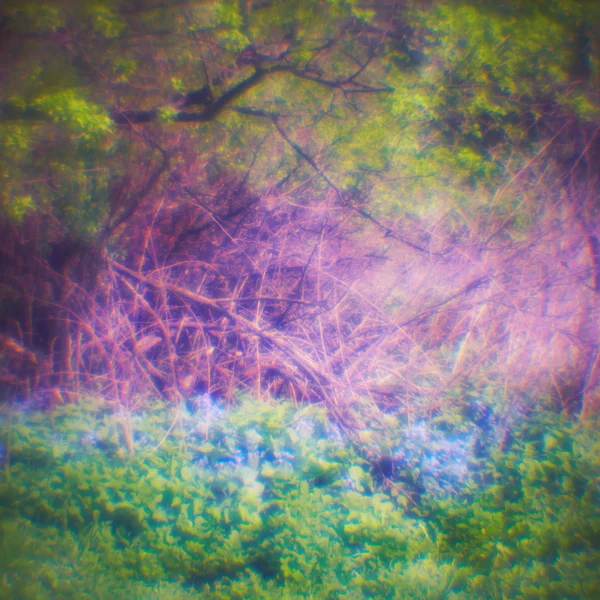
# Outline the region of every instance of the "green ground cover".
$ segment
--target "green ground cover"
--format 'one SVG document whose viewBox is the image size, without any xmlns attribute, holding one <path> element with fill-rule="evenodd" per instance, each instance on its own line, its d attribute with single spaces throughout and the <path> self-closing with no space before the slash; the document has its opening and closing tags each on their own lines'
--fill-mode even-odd
<svg viewBox="0 0 600 600">
<path fill-rule="evenodd" d="M 392 418 L 388 429 L 373 432 L 371 450 L 357 448 L 328 423 L 321 408 L 244 402 L 226 415 L 212 404 L 201 405 L 194 414 L 160 405 L 128 418 L 114 414 L 104 402 L 90 400 L 60 407 L 49 413 L 4 408 L 0 422 L 1 448 L 6 467 L 0 476 L 0 598 L 168 598 L 524 598 L 600 598 L 600 449 L 596 423 L 577 424 L 546 413 L 535 414 L 512 434 L 502 451 L 495 448 L 471 466 L 461 492 L 439 497 L 423 493 L 413 505 L 407 476 L 385 482 L 373 466 L 373 448 L 400 447 L 405 433 Z"/>
</svg>

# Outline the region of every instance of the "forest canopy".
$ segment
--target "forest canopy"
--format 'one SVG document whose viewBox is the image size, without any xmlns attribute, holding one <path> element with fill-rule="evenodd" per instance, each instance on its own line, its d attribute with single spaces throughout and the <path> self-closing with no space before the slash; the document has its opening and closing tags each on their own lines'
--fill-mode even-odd
<svg viewBox="0 0 600 600">
<path fill-rule="evenodd" d="M 240 390 L 258 397 L 322 403 L 340 424 L 353 432 L 387 412 L 464 414 L 474 397 L 500 414 L 541 402 L 584 417 L 600 407 L 599 316 L 600 264 L 598 181 L 600 150 L 600 7 L 594 1 L 533 1 L 285 0 L 8 2 L 0 10 L 0 227 L 2 235 L 0 293 L 0 381 L 5 395 L 62 403 L 84 391 L 98 392 L 120 406 L 133 407 L 159 395 L 175 403 L 206 392 L 230 402 Z"/>
</svg>

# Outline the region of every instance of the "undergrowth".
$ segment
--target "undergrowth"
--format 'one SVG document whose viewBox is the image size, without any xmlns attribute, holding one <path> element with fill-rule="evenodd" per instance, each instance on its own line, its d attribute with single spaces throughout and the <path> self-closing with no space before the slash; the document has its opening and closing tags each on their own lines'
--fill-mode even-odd
<svg viewBox="0 0 600 600">
<path fill-rule="evenodd" d="M 270 405 L 249 400 L 227 415 L 207 400 L 193 414 L 158 404 L 139 415 L 115 415 L 102 401 L 90 399 L 47 412 L 4 409 L 0 429 L 5 468 L 0 478 L 0 598 L 124 598 L 205 599 L 362 598 L 464 599 L 481 598 L 600 598 L 600 450 L 596 423 L 575 424 L 548 413 L 535 414 L 479 464 L 461 490 L 444 498 L 425 494 L 414 504 L 403 482 L 377 478 L 370 455 L 346 440 L 315 405 L 296 410 L 291 404 Z M 374 432 L 381 448 L 402 443 L 402 428 Z"/>
</svg>

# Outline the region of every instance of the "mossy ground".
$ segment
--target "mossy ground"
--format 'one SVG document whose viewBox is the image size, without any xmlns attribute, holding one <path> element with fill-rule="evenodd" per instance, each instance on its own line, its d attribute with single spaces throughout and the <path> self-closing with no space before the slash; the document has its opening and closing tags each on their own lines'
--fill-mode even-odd
<svg viewBox="0 0 600 600">
<path fill-rule="evenodd" d="M 551 414 L 536 414 L 515 431 L 509 447 L 489 453 L 460 491 L 445 498 L 422 495 L 416 505 L 410 499 L 410 490 L 401 479 L 382 485 L 364 451 L 343 438 L 316 406 L 297 410 L 290 404 L 271 405 L 248 401 L 227 415 L 208 403 L 193 414 L 158 405 L 137 415 L 115 415 L 104 402 L 90 399 L 49 412 L 3 411 L 0 433 L 6 467 L 0 478 L 0 598 L 44 599 L 49 598 L 211 598 L 420 598 L 425 599 L 520 598 L 600 598 L 600 448 L 596 424 L 578 425 Z M 375 433 L 381 447 L 403 443 L 401 427 Z"/>
</svg>

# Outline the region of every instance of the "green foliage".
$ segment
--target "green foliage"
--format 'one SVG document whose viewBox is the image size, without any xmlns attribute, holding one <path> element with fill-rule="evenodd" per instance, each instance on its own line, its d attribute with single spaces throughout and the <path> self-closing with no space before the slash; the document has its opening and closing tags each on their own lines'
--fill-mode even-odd
<svg viewBox="0 0 600 600">
<path fill-rule="evenodd" d="M 0 597 L 134 597 L 191 598 L 182 584 L 192 585 L 202 598 L 373 597 L 405 598 L 596 597 L 600 588 L 596 567 L 600 558 L 599 445 L 593 424 L 581 427 L 542 413 L 513 434 L 515 440 L 505 452 L 497 451 L 479 476 L 487 485 L 467 488 L 463 494 L 442 502 L 425 497 L 418 516 L 408 514 L 391 490 L 378 489 L 358 451 L 336 434 L 320 409 L 310 406 L 298 412 L 285 403 L 272 406 L 247 400 L 226 418 L 201 406 L 195 415 L 158 405 L 148 409 L 145 415 L 115 415 L 104 402 L 88 399 L 77 405 L 62 406 L 51 413 L 4 412 L 0 434 L 9 462 L 0 480 Z M 134 454 L 124 449 L 123 427 L 134 432 Z"/>
<path fill-rule="evenodd" d="M 170 107 L 165 107 L 160 110 L 159 115 L 160 120 L 165 123 L 173 122 L 177 112 L 176 110 Z"/>
<path fill-rule="evenodd" d="M 488 194 L 507 183 L 506 163 L 515 171 L 516 154 L 522 153 L 522 165 L 539 149 L 532 122 L 554 127 L 547 119 L 558 113 L 584 121 L 598 120 L 598 106 L 592 83 L 597 75 L 597 58 L 589 56 L 590 81 L 573 83 L 571 70 L 576 53 L 575 36 L 580 29 L 590 36 L 600 21 L 597 4 L 559 1 L 521 3 L 463 2 L 408 3 L 393 16 L 410 35 L 385 35 L 391 17 L 382 7 L 370 8 L 352 0 L 299 0 L 255 5 L 226 0 L 209 3 L 167 4 L 140 11 L 116 2 L 43 2 L 32 5 L 10 1 L 5 11 L 16 34 L 28 33 L 22 54 L 7 78 L 3 99 L 24 110 L 35 110 L 50 121 L 43 127 L 20 128 L 20 154 L 13 159 L 14 135 L 10 130 L 2 158 L 19 167 L 2 172 L 3 207 L 32 195 L 34 207 L 53 207 L 52 194 L 41 184 L 36 191 L 7 189 L 14 181 L 34 179 L 22 170 L 28 162 L 35 168 L 38 154 L 58 145 L 62 168 L 77 171 L 80 151 L 94 153 L 93 168 L 103 169 L 112 162 L 120 135 L 110 122 L 110 107 L 155 109 L 164 123 L 161 144 L 179 135 L 181 123 L 170 133 L 174 110 L 167 105 L 172 88 L 184 93 L 203 87 L 210 78 L 216 98 L 250 75 L 253 66 L 235 67 L 239 53 L 251 45 L 267 53 L 284 41 L 289 48 L 282 66 L 307 71 L 308 79 L 289 72 L 272 72 L 234 104 L 281 115 L 280 125 L 338 186 L 369 195 L 373 213 L 407 212 L 423 215 L 439 202 L 475 211 L 485 211 Z M 291 190 L 315 172 L 274 130 L 269 120 L 223 111 L 210 123 L 186 127 L 200 162 L 206 158 L 245 178 L 260 192 L 286 180 Z M 348 77 L 377 92 L 347 94 Z M 104 213 L 86 215 L 87 231 L 97 230 Z M 509 194 L 497 210 L 513 211 Z M 73 213 L 83 209 L 71 197 L 67 202 Z M 368 26 L 363 36 L 351 32 L 362 25 Z M 97 189 L 96 204 L 107 190 Z"/>
<path fill-rule="evenodd" d="M 558 417 L 540 413 L 514 435 L 516 440 L 506 452 L 497 451 L 482 477 L 491 484 L 482 491 L 474 491 L 459 502 L 446 500 L 434 508 L 430 516 L 437 529 L 441 553 L 454 556 L 455 561 L 469 567 L 471 574 L 461 585 L 469 597 L 483 593 L 483 589 L 494 590 L 494 597 L 592 598 L 600 593 L 600 579 L 586 569 L 600 560 L 600 523 L 598 474 L 600 466 L 600 445 L 594 423 L 575 425 Z"/>
<path fill-rule="evenodd" d="M 56 93 L 46 95 L 36 101 L 33 105 L 58 123 L 63 123 L 76 134 L 81 135 L 85 141 L 97 141 L 110 132 L 112 125 L 109 117 L 105 110 L 88 102 L 73 90 L 63 90 Z"/>
<path fill-rule="evenodd" d="M 28 211 L 31 210 L 33 204 L 31 196 L 15 196 L 3 207 L 3 211 L 10 219 L 16 223 L 22 223 L 23 218 Z"/>
</svg>

